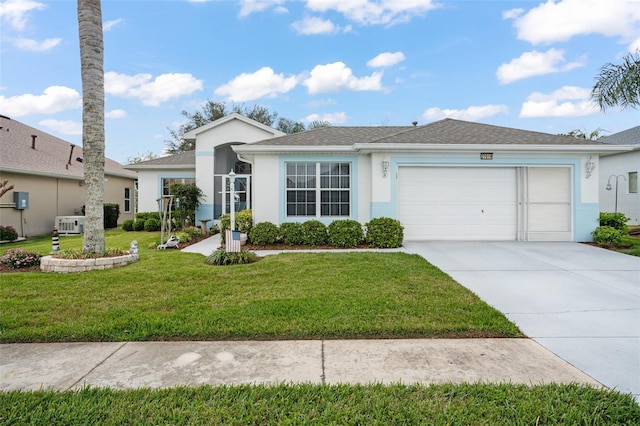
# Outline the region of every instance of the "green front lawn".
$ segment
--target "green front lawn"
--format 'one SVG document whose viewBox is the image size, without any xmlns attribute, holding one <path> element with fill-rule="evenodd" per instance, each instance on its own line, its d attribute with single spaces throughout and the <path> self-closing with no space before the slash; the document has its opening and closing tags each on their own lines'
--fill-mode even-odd
<svg viewBox="0 0 640 426">
<path fill-rule="evenodd" d="M 379 384 L 365 386 L 300 384 L 302 385 L 197 387 L 154 390 L 144 389 L 124 391 L 92 388 L 62 393 L 45 391 L 0 393 L 0 423 L 7 424 L 121 425 L 130 424 L 274 425 L 278 424 L 295 425 L 417 425 L 421 424 L 452 425 L 631 425 L 640 423 L 640 409 L 631 396 L 577 385 L 550 385 L 539 386 L 478 384 L 413 386 Z"/>
<path fill-rule="evenodd" d="M 147 249 L 148 240 L 155 241 L 158 234 L 110 232 L 108 247 L 126 247 L 133 237 L 140 242 L 140 261 L 122 268 L 73 274 L 56 274 L 39 272 L 2 274 L 0 293 L 0 342 L 182 340 L 390 338 L 433 337 L 521 337 L 517 327 L 502 315 L 419 256 L 400 253 L 290 253 L 266 257 L 253 264 L 222 267 L 205 265 L 203 255 L 170 250 Z M 62 239 L 63 248 L 74 245 L 73 239 Z M 48 241 L 35 241 L 33 247 L 50 246 Z M 26 243 L 21 248 L 31 249 Z"/>
</svg>

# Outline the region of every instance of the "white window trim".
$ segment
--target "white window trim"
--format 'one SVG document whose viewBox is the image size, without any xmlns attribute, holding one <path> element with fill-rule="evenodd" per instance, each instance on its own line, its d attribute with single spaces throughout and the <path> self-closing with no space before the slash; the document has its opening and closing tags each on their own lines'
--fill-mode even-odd
<svg viewBox="0 0 640 426">
<path fill-rule="evenodd" d="M 303 219 L 316 218 L 314 219 L 329 218 L 347 218 L 351 217 L 353 206 L 353 192 L 352 185 L 353 165 L 351 161 L 285 161 L 285 217 L 289 219 L 299 218 Z M 287 165 L 291 163 L 315 163 L 315 174 L 316 188 L 288 188 L 286 183 L 288 176 Z M 289 191 L 305 191 L 309 191 L 313 190 L 315 194 L 316 211 L 315 215 L 291 215 L 287 214 L 287 195 Z M 321 188 L 321 164 L 331 164 L 333 163 L 349 165 L 349 173 L 348 178 L 349 184 L 349 188 Z M 327 191 L 331 192 L 338 191 L 349 191 L 349 213 L 345 215 L 322 215 L 322 206 L 321 195 L 322 191 Z"/>
</svg>

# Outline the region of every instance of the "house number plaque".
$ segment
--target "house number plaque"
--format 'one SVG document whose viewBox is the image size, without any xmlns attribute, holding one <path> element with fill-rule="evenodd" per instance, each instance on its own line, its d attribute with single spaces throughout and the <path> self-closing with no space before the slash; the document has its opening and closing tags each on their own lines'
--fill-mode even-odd
<svg viewBox="0 0 640 426">
<path fill-rule="evenodd" d="M 480 153 L 480 159 L 483 160 L 492 160 L 493 158 L 493 153 Z"/>
</svg>

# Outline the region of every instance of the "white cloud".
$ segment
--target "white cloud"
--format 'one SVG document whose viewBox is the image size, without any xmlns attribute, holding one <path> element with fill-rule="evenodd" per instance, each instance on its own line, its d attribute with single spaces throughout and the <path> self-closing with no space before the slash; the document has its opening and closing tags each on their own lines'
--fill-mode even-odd
<svg viewBox="0 0 640 426">
<path fill-rule="evenodd" d="M 42 95 L 25 94 L 17 96 L 9 97 L 0 96 L 0 110 L 4 114 L 9 116 L 18 117 L 34 114 L 52 114 L 71 109 L 80 108 L 82 103 L 80 94 L 76 90 L 63 86 L 50 86 L 44 90 Z"/>
<path fill-rule="evenodd" d="M 343 14 L 347 19 L 355 22 L 361 25 L 390 25 L 402 22 L 406 22 L 417 16 L 422 16 L 429 11 L 440 6 L 431 0 L 385 0 L 381 1 L 359 0 L 307 0 L 306 8 L 315 12 L 319 12 L 336 11 Z"/>
<path fill-rule="evenodd" d="M 610 37 L 619 37 L 627 41 L 637 38 L 640 33 L 640 5 L 637 0 L 589 0 L 569 0 L 555 1 L 549 0 L 523 14 L 515 15 L 502 15 L 506 18 L 511 19 L 515 18 L 514 23 L 519 39 L 527 41 L 534 44 L 566 41 L 575 36 L 595 33 Z"/>
<path fill-rule="evenodd" d="M 536 51 L 523 53 L 520 57 L 512 60 L 506 64 L 502 64 L 497 70 L 496 75 L 501 84 L 507 84 L 522 79 L 533 76 L 568 71 L 577 67 L 584 66 L 584 62 L 578 62 L 564 63 L 564 50 L 552 48 L 545 52 L 540 52 Z"/>
<path fill-rule="evenodd" d="M 278 13 L 283 13 L 287 11 L 282 5 L 284 2 L 284 0 L 241 0 L 241 9 L 239 15 L 242 18 L 247 16 L 253 13 L 265 11 L 266 10 L 272 8 Z"/>
<path fill-rule="evenodd" d="M 502 15 L 503 19 L 515 19 L 519 17 L 525 12 L 524 9 L 520 8 L 515 8 L 517 9 L 513 9 L 505 11 L 504 11 Z"/>
<path fill-rule="evenodd" d="M 462 110 L 458 109 L 442 109 L 435 107 L 429 109 L 424 112 L 422 116 L 425 120 L 430 121 L 438 120 L 446 118 L 451 118 L 470 121 L 477 121 L 481 119 L 499 114 L 508 114 L 508 109 L 506 105 L 485 105 L 483 106 L 472 106 Z"/>
<path fill-rule="evenodd" d="M 337 27 L 329 20 L 323 20 L 322 18 L 314 17 L 306 17 L 299 21 L 294 22 L 291 26 L 295 30 L 297 34 L 304 35 L 330 34 L 338 31 L 338 27 Z"/>
<path fill-rule="evenodd" d="M 590 99 L 591 89 L 572 86 L 563 86 L 563 87 L 551 93 L 547 94 L 536 92 L 532 93 L 523 104 L 520 113 L 520 117 L 527 118 L 552 117 L 571 117 L 588 115 L 598 112 L 599 108 Z"/>
<path fill-rule="evenodd" d="M 22 50 L 38 52 L 45 51 L 49 50 L 59 45 L 62 39 L 56 38 L 46 39 L 42 41 L 38 41 L 30 39 L 24 38 L 18 38 L 13 41 L 16 47 Z"/>
<path fill-rule="evenodd" d="M 113 20 L 107 21 L 103 23 L 103 32 L 105 32 L 109 31 L 119 24 L 124 20 L 121 19 L 117 19 Z"/>
<path fill-rule="evenodd" d="M 113 119 L 117 119 L 126 117 L 126 111 L 122 109 L 116 109 L 105 113 L 105 118 Z"/>
<path fill-rule="evenodd" d="M 335 113 L 316 114 L 318 113 L 310 114 L 302 120 L 308 122 L 319 121 L 324 121 L 328 122 L 332 124 L 341 124 L 347 122 L 347 116 L 345 112 L 339 112 Z"/>
<path fill-rule="evenodd" d="M 82 135 L 82 123 L 69 120 L 64 121 L 52 119 L 46 119 L 39 122 L 39 126 L 40 125 L 61 134 L 68 135 Z"/>
<path fill-rule="evenodd" d="M 337 92 L 341 90 L 366 91 L 377 91 L 382 90 L 381 79 L 384 73 L 380 72 L 375 72 L 370 76 L 361 77 L 359 78 L 354 76 L 352 70 L 346 66 L 343 62 L 334 62 L 336 63 L 315 66 L 308 77 L 303 84 L 307 87 L 310 94 Z"/>
<path fill-rule="evenodd" d="M 45 4 L 39 2 L 27 0 L 8 0 L 0 3 L 0 17 L 3 22 L 8 22 L 11 27 L 16 30 L 21 31 L 25 29 L 29 12 L 36 10 L 41 10 L 45 8 Z"/>
<path fill-rule="evenodd" d="M 202 90 L 203 83 L 188 73 L 172 73 L 159 75 L 152 80 L 152 74 L 139 74 L 131 76 L 114 72 L 107 72 L 105 75 L 105 93 L 121 97 L 137 99 L 141 101 L 144 105 L 157 106 L 163 102 L 183 96 L 189 95 L 196 91 Z"/>
<path fill-rule="evenodd" d="M 394 53 L 389 52 L 385 52 L 378 55 L 372 59 L 367 62 L 367 66 L 375 68 L 387 67 L 392 66 L 396 64 L 405 60 L 406 58 L 402 52 L 399 51 Z"/>
<path fill-rule="evenodd" d="M 276 75 L 271 67 L 264 67 L 253 73 L 245 73 L 241 74 L 225 84 L 217 88 L 214 93 L 227 99 L 234 102 L 240 102 L 258 99 L 264 97 L 274 97 L 278 94 L 288 92 L 294 88 L 298 82 L 298 77 L 294 76 L 285 77 L 282 73 Z"/>
</svg>

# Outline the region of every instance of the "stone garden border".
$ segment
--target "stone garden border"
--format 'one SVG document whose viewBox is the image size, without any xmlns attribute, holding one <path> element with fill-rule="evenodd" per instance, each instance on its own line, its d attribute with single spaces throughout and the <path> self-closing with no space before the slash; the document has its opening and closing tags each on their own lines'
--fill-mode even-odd
<svg viewBox="0 0 640 426">
<path fill-rule="evenodd" d="M 111 257 L 103 257 L 84 259 L 67 259 L 57 258 L 50 255 L 42 257 L 40 261 L 40 269 L 44 272 L 67 273 L 83 272 L 97 270 L 111 269 L 117 267 L 125 266 L 139 260 L 139 254 L 128 254 L 126 255 Z"/>
</svg>

